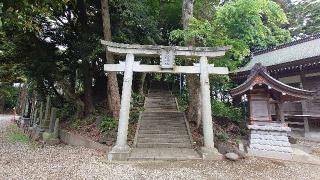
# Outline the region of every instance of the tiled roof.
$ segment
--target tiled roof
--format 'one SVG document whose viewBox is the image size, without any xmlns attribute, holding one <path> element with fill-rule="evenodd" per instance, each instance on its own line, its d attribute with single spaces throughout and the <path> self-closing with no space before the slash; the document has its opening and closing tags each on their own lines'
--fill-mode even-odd
<svg viewBox="0 0 320 180">
<path fill-rule="evenodd" d="M 251 59 L 247 65 L 242 68 L 240 68 L 238 72 L 248 71 L 249 70 L 257 63 L 261 63 L 262 65 L 267 67 L 270 66 L 286 63 L 318 56 L 320 56 L 320 34 L 310 37 L 306 38 L 295 41 L 271 48 L 253 53 L 253 55 Z"/>
<path fill-rule="evenodd" d="M 242 95 L 248 91 L 256 85 L 260 85 L 265 84 L 268 88 L 268 89 L 276 91 L 282 93 L 282 96 L 281 94 L 283 100 L 295 100 L 312 98 L 312 96 L 314 96 L 316 92 L 296 88 L 285 84 L 277 80 L 271 76 L 270 75 L 267 71 L 266 67 L 265 67 L 260 63 L 256 63 L 252 68 L 250 74 L 245 82 L 235 88 L 230 90 L 231 95 L 234 96 Z"/>
</svg>

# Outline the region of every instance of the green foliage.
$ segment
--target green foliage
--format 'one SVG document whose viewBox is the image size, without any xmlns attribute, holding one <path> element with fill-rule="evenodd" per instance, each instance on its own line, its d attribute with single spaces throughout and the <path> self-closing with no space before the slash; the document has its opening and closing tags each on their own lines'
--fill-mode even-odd
<svg viewBox="0 0 320 180">
<path fill-rule="evenodd" d="M 290 24 L 290 28 L 289 29 L 292 35 L 297 38 L 315 34 L 320 33 L 320 1 L 318 0 L 303 0 L 289 4 L 287 8 L 287 12 Z"/>
<path fill-rule="evenodd" d="M 265 48 L 271 45 L 277 45 L 281 43 L 290 41 L 290 34 L 288 30 L 282 28 L 283 25 L 288 23 L 287 17 L 283 10 L 279 5 L 274 2 L 270 0 L 237 0 L 228 3 L 221 7 L 217 10 L 216 21 L 215 23 L 224 31 L 228 38 L 233 39 L 239 39 L 249 46 L 251 50 L 256 50 Z"/>
<path fill-rule="evenodd" d="M 178 104 L 179 108 L 179 110 L 185 112 L 187 110 L 188 106 L 188 95 L 187 90 L 184 90 L 182 94 L 178 96 L 177 97 Z"/>
<path fill-rule="evenodd" d="M 155 19 L 158 15 L 159 8 L 159 4 L 153 2 L 149 0 L 133 0 L 129 1 L 125 0 L 110 0 L 110 4 L 112 12 L 111 16 L 112 24 L 114 25 L 112 30 L 114 34 L 113 40 L 117 42 L 133 43 L 148 44 L 155 44 L 161 40 L 159 28 L 158 27 L 160 22 Z"/>
<path fill-rule="evenodd" d="M 82 120 L 80 119 L 72 119 L 72 122 L 70 126 L 72 129 L 80 129 L 82 125 Z"/>
<path fill-rule="evenodd" d="M 219 141 L 226 142 L 229 140 L 229 136 L 226 132 L 222 131 L 215 133 L 215 135 L 218 139 Z"/>
<path fill-rule="evenodd" d="M 207 20 L 195 19 L 191 21 L 187 30 L 176 30 L 172 32 L 170 38 L 173 42 L 180 43 L 193 41 L 196 46 L 205 46 L 214 47 L 227 45 L 231 45 L 232 49 L 226 53 L 226 56 L 215 61 L 215 64 L 229 67 L 229 69 L 234 70 L 243 63 L 242 60 L 249 55 L 250 50 L 255 50 L 265 48 L 272 45 L 276 45 L 290 40 L 290 32 L 282 28 L 283 24 L 287 23 L 287 18 L 280 6 L 269 0 L 235 0 L 217 8 L 217 9 L 212 16 L 211 21 Z"/>
<path fill-rule="evenodd" d="M 133 122 L 138 122 L 140 111 L 143 111 L 144 110 L 143 105 L 144 107 L 144 99 L 145 99 L 144 95 L 137 93 L 133 93 L 132 96 L 131 108 L 130 113 L 130 121 Z"/>
<path fill-rule="evenodd" d="M 8 140 L 12 143 L 16 143 L 18 142 L 23 143 L 27 143 L 29 142 L 29 138 L 27 136 L 23 131 L 22 129 L 18 128 L 16 124 L 10 124 L 7 128 L 7 134 L 8 132 L 7 136 Z"/>
<path fill-rule="evenodd" d="M 212 111 L 214 116 L 219 117 L 226 118 L 234 122 L 238 122 L 239 123 L 243 119 L 242 115 L 241 110 L 240 108 L 234 107 L 223 102 L 214 100 L 212 102 Z"/>
<path fill-rule="evenodd" d="M 3 106 L 4 104 L 3 110 L 6 111 L 10 111 L 15 107 L 17 99 L 18 99 L 18 90 L 17 88 L 7 84 L 0 84 L 0 100 L 1 102 L 1 98 L 4 102 Z"/>
<path fill-rule="evenodd" d="M 115 119 L 111 117 L 105 116 L 105 118 L 104 116 L 100 125 L 100 129 L 102 132 L 106 132 L 116 129 L 118 125 L 118 121 Z"/>
</svg>

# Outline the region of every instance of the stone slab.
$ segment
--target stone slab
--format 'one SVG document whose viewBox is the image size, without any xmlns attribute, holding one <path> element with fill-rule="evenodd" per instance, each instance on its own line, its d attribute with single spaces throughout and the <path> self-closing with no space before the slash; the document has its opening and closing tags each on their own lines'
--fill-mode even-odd
<svg viewBox="0 0 320 180">
<path fill-rule="evenodd" d="M 201 158 L 199 154 L 193 149 L 189 148 L 133 148 L 129 158 L 129 160 L 200 160 Z"/>
</svg>

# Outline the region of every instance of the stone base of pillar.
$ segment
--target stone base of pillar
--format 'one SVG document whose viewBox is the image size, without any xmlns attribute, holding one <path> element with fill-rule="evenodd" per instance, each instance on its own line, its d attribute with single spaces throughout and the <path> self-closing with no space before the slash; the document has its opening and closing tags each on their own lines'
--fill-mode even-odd
<svg viewBox="0 0 320 180">
<path fill-rule="evenodd" d="M 304 135 L 305 138 L 311 138 L 311 136 L 309 132 L 305 132 Z"/>
<path fill-rule="evenodd" d="M 108 154 L 108 160 L 111 161 L 127 161 L 129 157 L 131 152 L 131 148 L 128 145 L 124 146 L 119 146 L 117 145 L 112 148 L 112 149 Z"/>
<path fill-rule="evenodd" d="M 259 125 L 249 125 L 248 127 L 250 130 L 250 135 L 248 153 L 249 155 L 261 157 L 272 158 L 283 159 L 288 160 L 292 159 L 292 155 L 293 151 L 289 142 L 288 137 L 288 132 L 292 131 L 289 127 L 282 125 L 284 124 L 272 123 L 267 123 L 269 124 Z"/>
<path fill-rule="evenodd" d="M 223 159 L 223 155 L 219 153 L 217 149 L 215 148 L 200 147 L 202 148 L 199 151 L 200 154 L 203 160 L 221 160 Z"/>
</svg>

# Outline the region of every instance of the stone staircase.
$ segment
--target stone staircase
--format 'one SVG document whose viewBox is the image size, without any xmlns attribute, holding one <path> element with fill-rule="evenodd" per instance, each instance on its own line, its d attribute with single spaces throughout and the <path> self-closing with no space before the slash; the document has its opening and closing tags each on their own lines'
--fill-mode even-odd
<svg viewBox="0 0 320 180">
<path fill-rule="evenodd" d="M 187 122 L 183 112 L 178 111 L 176 100 L 166 86 L 159 86 L 160 83 L 152 83 L 148 95 L 145 100 L 145 106 L 144 104 L 145 111 L 141 113 L 135 140 L 134 144 L 136 148 L 133 149 L 129 159 L 159 159 L 163 160 L 186 159 L 200 159 L 199 155 L 192 149 L 191 138 Z"/>
</svg>

